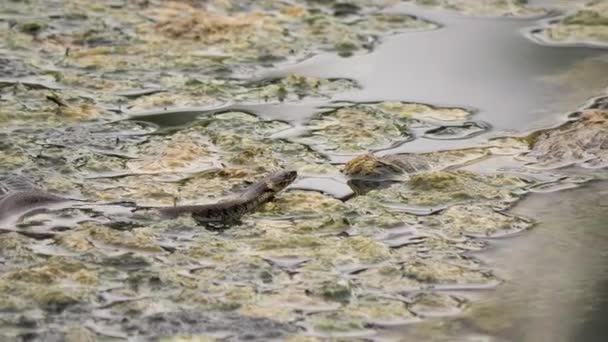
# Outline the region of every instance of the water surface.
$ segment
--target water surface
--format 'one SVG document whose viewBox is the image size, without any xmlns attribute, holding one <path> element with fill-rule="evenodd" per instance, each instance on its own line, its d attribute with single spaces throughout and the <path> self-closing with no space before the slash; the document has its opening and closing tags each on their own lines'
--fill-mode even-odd
<svg viewBox="0 0 608 342">
<path fill-rule="evenodd" d="M 524 29 L 535 25 L 537 19 L 477 18 L 462 16 L 455 13 L 421 9 L 403 4 L 398 9 L 439 23 L 444 26 L 437 30 L 402 34 L 384 38 L 384 42 L 371 54 L 354 56 L 346 59 L 330 55 L 322 55 L 286 69 L 269 73 L 267 77 L 293 72 L 310 76 L 354 78 L 363 84 L 363 89 L 338 96 L 340 100 L 362 101 L 397 100 L 471 107 L 479 110 L 478 119 L 490 122 L 499 131 L 524 131 L 549 125 L 561 119 L 564 113 L 575 109 L 583 103 L 593 94 L 600 92 L 608 76 L 608 62 L 605 51 L 589 48 L 571 48 L 542 46 L 528 39 L 524 34 Z M 579 72 L 589 64 L 593 65 L 592 72 Z"/>
</svg>

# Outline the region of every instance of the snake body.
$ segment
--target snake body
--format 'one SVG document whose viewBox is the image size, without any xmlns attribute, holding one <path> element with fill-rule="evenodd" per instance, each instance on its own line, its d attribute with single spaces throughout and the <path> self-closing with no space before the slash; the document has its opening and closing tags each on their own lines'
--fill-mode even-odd
<svg viewBox="0 0 608 342">
<path fill-rule="evenodd" d="M 175 206 L 171 207 L 137 207 L 133 210 L 147 209 L 155 211 L 163 218 L 173 218 L 185 214 L 191 214 L 198 223 L 227 221 L 237 219 L 273 198 L 275 194 L 282 190 L 294 181 L 297 176 L 296 171 L 280 171 L 271 174 L 249 187 L 241 194 L 231 199 L 212 204 Z M 21 177 L 17 176 L 9 178 L 0 177 L 0 221 L 5 218 L 17 215 L 21 215 L 31 210 L 48 206 L 55 203 L 74 201 L 79 201 L 54 195 L 35 188 L 32 183 Z"/>
<path fill-rule="evenodd" d="M 64 202 L 70 200 L 37 189 L 34 184 L 27 179 L 17 175 L 0 175 L 0 220 L 9 217 L 25 213 L 28 211 L 55 203 Z"/>
<path fill-rule="evenodd" d="M 219 222 L 237 219 L 246 213 L 253 210 L 262 204 L 272 199 L 276 193 L 282 190 L 294 181 L 297 176 L 296 171 L 281 171 L 270 175 L 246 189 L 241 195 L 233 199 L 228 200 L 212 204 L 202 205 L 191 205 L 155 208 L 165 218 L 173 218 L 183 214 L 192 214 L 192 216 L 198 223 L 213 222 Z"/>
</svg>

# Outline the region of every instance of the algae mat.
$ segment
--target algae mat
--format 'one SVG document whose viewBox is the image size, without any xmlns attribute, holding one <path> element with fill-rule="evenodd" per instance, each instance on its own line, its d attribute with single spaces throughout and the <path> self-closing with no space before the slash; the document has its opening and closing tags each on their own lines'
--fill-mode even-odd
<svg viewBox="0 0 608 342">
<path fill-rule="evenodd" d="M 318 78 L 294 74 L 269 79 L 249 78 L 250 74 L 327 53 L 345 57 L 372 52 L 388 35 L 437 29 L 442 25 L 392 9 L 393 1 L 322 2 L 318 1 L 110 1 L 97 3 L 66 1 L 9 1 L 0 12 L 0 159 L 4 180 L 17 175 L 52 193 L 93 203 L 31 212 L 15 221 L 2 220 L 0 239 L 0 335 L 3 340 L 77 341 L 104 340 L 214 341 L 219 340 L 297 341 L 375 339 L 388 328 L 462 313 L 475 299 L 467 294 L 494 288 L 504 281 L 471 253 L 485 250 L 493 240 L 532 228 L 534 221 L 510 213 L 508 209 L 528 192 L 547 192 L 580 185 L 591 178 L 554 170 L 571 164 L 599 170 L 606 166 L 607 134 L 606 100 L 597 99 L 563 125 L 527 135 L 474 139 L 491 131 L 491 124 L 476 119 L 474 109 L 390 99 L 361 103 L 332 101 L 336 95 L 364 87 L 350 78 Z M 301 174 L 298 182 L 254 213 L 227 227 L 202 227 L 187 216 L 165 222 L 131 214 L 132 203 L 149 206 L 214 202 L 238 192 L 270 171 L 293 168 Z M 465 13 L 526 16 L 539 12 L 516 1 L 510 5 L 489 1 L 470 9 L 461 1 L 419 2 L 423 5 L 447 6 Z M 443 149 L 426 153 L 391 154 L 392 149 L 414 141 L 440 141 Z M 294 103 L 319 103 L 295 121 L 288 108 Z M 507 160 L 508 168 L 497 166 L 496 160 Z M 159 118 L 169 118 L 170 124 L 160 125 Z"/>
</svg>

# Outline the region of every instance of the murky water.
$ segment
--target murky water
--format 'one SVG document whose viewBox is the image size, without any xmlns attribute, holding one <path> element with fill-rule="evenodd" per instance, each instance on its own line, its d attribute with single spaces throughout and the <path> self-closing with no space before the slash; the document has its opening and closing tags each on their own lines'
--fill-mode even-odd
<svg viewBox="0 0 608 342">
<path fill-rule="evenodd" d="M 475 119 L 490 123 L 493 128 L 476 139 L 450 143 L 450 149 L 466 146 L 491 136 L 515 132 L 525 132 L 554 125 L 563 121 L 566 113 L 573 111 L 590 99 L 591 94 L 602 93 L 608 78 L 608 55 L 601 49 L 578 47 L 556 47 L 540 45 L 525 37 L 525 32 L 536 25 L 538 19 L 476 18 L 435 10 L 426 10 L 404 4 L 392 9 L 405 13 L 410 13 L 441 24 L 439 29 L 385 37 L 373 53 L 344 58 L 329 54 L 320 55 L 300 63 L 262 72 L 252 79 L 273 79 L 296 73 L 314 77 L 354 79 L 362 85 L 361 89 L 335 95 L 333 101 L 369 102 L 390 100 L 416 102 L 470 108 L 477 112 Z M 235 106 L 270 119 L 279 118 L 297 124 L 305 121 L 323 108 L 330 105 L 330 100 L 313 103 Z M 385 153 L 431 151 L 445 148 L 445 143 L 436 140 L 420 139 Z M 185 113 L 163 115 L 153 121 L 165 124 L 183 124 L 210 107 L 197 110 L 188 109 Z"/>
<path fill-rule="evenodd" d="M 338 61 L 334 56 L 321 56 L 286 70 L 310 75 L 328 77 L 348 77 L 356 79 L 364 85 L 363 90 L 339 96 L 339 100 L 358 101 L 372 101 L 380 99 L 405 99 L 417 102 L 475 107 L 479 112 L 476 118 L 489 122 L 497 133 L 521 131 L 550 126 L 562 121 L 564 114 L 575 110 L 593 94 L 602 92 L 608 78 L 608 55 L 605 50 L 577 47 L 557 47 L 543 46 L 526 39 L 523 33 L 534 24 L 534 20 L 462 17 L 417 9 L 414 13 L 445 25 L 442 29 L 387 38 L 375 53 Z M 534 194 L 517 204 L 513 212 L 540 222 L 530 231 L 511 238 L 491 241 L 492 249 L 478 256 L 496 271 L 506 282 L 491 293 L 474 295 L 478 299 L 463 318 L 429 323 L 393 331 L 380 340 L 407 340 L 417 338 L 428 341 L 605 341 L 608 335 L 608 204 L 608 182 L 597 182 L 577 189 L 548 194 Z M 411 144 L 405 144 L 390 152 L 412 152 L 433 150 L 446 146 L 440 142 L 421 139 Z M 545 1 L 544 6 L 555 2 Z"/>
<path fill-rule="evenodd" d="M 513 319 L 496 333 L 515 341 L 537 341 L 541 339 L 555 341 L 603 341 L 608 335 L 608 327 L 604 324 L 608 309 L 608 182 L 591 183 L 580 189 L 562 191 L 557 194 L 543 194 L 533 195 L 518 204 L 513 212 L 533 218 L 539 222 L 535 229 L 514 239 L 496 242 L 496 249 L 483 256 L 489 263 L 497 265 L 508 282 L 498 289 L 494 297 L 479 302 L 480 311 L 472 310 L 471 317 L 479 316 L 482 322 L 484 314 L 494 311 Z"/>
<path fill-rule="evenodd" d="M 403 4 L 400 9 L 440 23 L 445 26 L 437 30 L 404 34 L 386 38 L 374 53 L 345 59 L 332 56 L 320 56 L 286 70 L 316 76 L 353 78 L 363 83 L 363 90 L 337 96 L 340 100 L 375 101 L 382 99 L 405 100 L 424 103 L 445 104 L 476 108 L 480 111 L 476 118 L 490 122 L 497 131 L 528 130 L 549 125 L 561 119 L 564 113 L 574 109 L 587 100 L 589 95 L 600 92 L 608 75 L 608 62 L 605 51 L 587 48 L 567 48 L 543 46 L 530 41 L 522 33 L 527 28 L 535 25 L 536 19 L 474 18 L 410 7 Z"/>
<path fill-rule="evenodd" d="M 51 102 L 51 109 L 40 110 L 61 128 L 29 130 L 27 121 L 16 123 L 22 131 L 2 137 L 28 151 L 21 166 L 23 173 L 61 193 L 111 202 L 114 206 L 50 208 L 9 226 L 2 236 L 2 285 L 8 310 L 0 315 L 8 328 L 2 334 L 40 340 L 59 339 L 74 332 L 70 324 L 85 325 L 84 336 L 132 341 L 183 334 L 203 334 L 227 340 L 277 340 L 285 336 L 362 338 L 374 340 L 485 341 L 592 340 L 605 334 L 601 321 L 606 312 L 607 257 L 607 182 L 586 183 L 579 170 L 534 170 L 542 161 L 602 167 L 604 113 L 578 117 L 581 123 L 566 127 L 577 141 L 572 147 L 560 140 L 559 128 L 542 139 L 488 139 L 554 126 L 606 89 L 608 58 L 605 50 L 580 47 L 553 47 L 528 39 L 525 34 L 542 19 L 477 18 L 402 4 L 387 10 L 413 14 L 440 24 L 386 37 L 368 53 L 345 58 L 325 53 L 299 63 L 263 70 L 255 75 L 232 73 L 224 95 L 242 94 L 242 101 L 216 106 L 222 96 L 196 101 L 212 87 L 201 74 L 184 82 L 188 67 L 162 79 L 168 87 L 105 94 L 95 105 L 105 106 L 100 125 L 52 119 L 91 107 L 65 104 L 98 91 L 64 97 L 41 93 L 7 80 L 6 100 L 23 93 Z M 187 218 L 168 222 L 138 223 L 119 199 L 136 200 L 138 204 L 199 203 L 237 192 L 248 181 L 274 167 L 301 167 L 298 181 L 269 205 L 225 231 L 206 231 Z M 418 154 L 402 163 L 420 173 L 387 180 L 351 179 L 344 163 L 373 150 L 379 159 L 394 153 L 452 150 L 475 146 L 460 154 Z M 444 119 L 427 118 L 402 102 L 428 103 Z M 113 53 L 93 54 L 91 70 L 98 70 Z M 531 150 L 530 140 L 557 147 L 555 151 Z M 280 85 L 292 73 L 323 78 L 316 83 L 300 77 Z M 528 192 L 532 192 L 511 211 L 506 208 Z M 69 63 L 80 60 L 66 51 L 60 53 Z M 19 28 L 45 31 L 30 24 Z M 188 103 L 211 105 L 207 107 L 187 107 Z M 523 161 L 529 151 L 538 154 Z M 596 170 L 597 179 L 606 173 Z"/>
<path fill-rule="evenodd" d="M 498 274 L 507 281 L 494 291 L 478 294 L 477 300 L 463 317 L 441 320 L 395 330 L 386 336 L 386 340 L 407 340 L 414 337 L 432 341 L 474 340 L 475 341 L 605 341 L 608 331 L 605 318 L 608 313 L 608 210 L 608 182 L 593 183 L 578 189 L 562 191 L 557 194 L 533 194 L 518 204 L 513 211 L 540 222 L 532 230 L 511 238 L 492 240 L 492 249 L 476 255 L 496 269 Z"/>
</svg>

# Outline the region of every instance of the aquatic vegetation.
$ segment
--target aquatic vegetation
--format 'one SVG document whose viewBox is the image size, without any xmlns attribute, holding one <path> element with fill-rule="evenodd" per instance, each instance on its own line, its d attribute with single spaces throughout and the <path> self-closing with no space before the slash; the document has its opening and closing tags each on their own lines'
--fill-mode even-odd
<svg viewBox="0 0 608 342">
<path fill-rule="evenodd" d="M 126 166 L 134 173 L 186 172 L 194 172 L 203 170 L 213 164 L 213 159 L 211 159 L 210 143 L 206 141 L 206 137 L 201 135 L 196 132 L 180 132 L 168 137 L 158 137 L 159 142 L 148 140 L 144 145 L 139 148 L 140 152 L 140 156 L 137 160 L 129 161 Z"/>
<path fill-rule="evenodd" d="M 17 82 L 12 86 L 0 89 L 0 95 L 4 101 L 0 113 L 0 122 L 5 127 L 14 127 L 17 125 L 26 123 L 32 126 L 36 125 L 42 127 L 57 126 L 63 123 L 76 121 L 77 122 L 94 120 L 100 116 L 100 109 L 96 107 L 94 101 L 83 99 L 81 94 L 67 91 L 62 91 L 60 96 L 58 92 L 42 89 L 33 89 L 23 84 Z"/>
<path fill-rule="evenodd" d="M 348 104 L 338 107 L 334 110 L 321 112 L 314 116 L 307 124 L 308 135 L 301 137 L 298 141 L 311 144 L 325 151 L 338 152 L 350 152 L 387 147 L 393 144 L 400 143 L 413 139 L 413 135 L 411 131 L 411 126 L 431 125 L 431 122 L 439 120 L 447 121 L 458 120 L 471 114 L 461 108 L 450 108 L 434 107 L 422 104 L 394 102 L 381 102 L 368 104 Z"/>
<path fill-rule="evenodd" d="M 356 157 L 346 163 L 343 172 L 347 175 L 352 177 L 363 176 L 376 176 L 396 174 L 413 174 L 433 170 L 440 170 L 461 165 L 481 159 L 488 155 L 490 152 L 483 148 L 472 148 L 468 149 L 441 151 L 426 153 L 396 154 L 381 156 L 379 157 L 371 154 L 367 154 Z"/>
<path fill-rule="evenodd" d="M 530 152 L 523 155 L 522 159 L 530 163 L 529 167 L 549 169 L 563 167 L 575 164 L 590 168 L 602 168 L 608 165 L 608 111 L 590 109 L 583 111 L 579 119 L 569 122 L 558 128 L 539 132 L 532 136 L 533 143 Z"/>
<path fill-rule="evenodd" d="M 54 59 L 65 56 L 60 62 L 62 66 L 99 72 L 112 72 L 124 70 L 165 70 L 198 67 L 201 71 L 228 70 L 241 64 L 269 64 L 298 58 L 322 50 L 333 50 L 343 55 L 349 55 L 363 49 L 371 49 L 377 44 L 380 35 L 403 31 L 436 28 L 436 25 L 408 15 L 395 13 L 365 13 L 351 10 L 348 16 L 343 9 L 330 12 L 318 10 L 314 4 L 296 5 L 285 2 L 270 4 L 244 4 L 234 1 L 217 1 L 203 6 L 177 1 L 126 2 L 112 6 L 99 5 L 77 0 L 72 0 L 64 3 L 52 17 L 41 15 L 34 18 L 28 17 L 27 13 L 44 13 L 45 2 L 10 3 L 10 10 L 15 14 L 16 30 L 3 30 L 0 34 L 13 48 L 31 45 L 44 49 L 44 54 Z M 384 8 L 389 2 L 374 2 Z M 112 18 L 111 24 L 103 18 Z"/>
<path fill-rule="evenodd" d="M 527 2 L 519 0 L 480 0 L 476 1 L 458 0 L 415 0 L 416 4 L 427 6 L 439 7 L 447 9 L 454 10 L 470 15 L 503 16 L 526 16 L 542 14 L 544 11 L 540 9 L 526 6 Z"/>
<path fill-rule="evenodd" d="M 423 136 L 428 139 L 443 140 L 465 139 L 484 133 L 491 127 L 487 124 L 482 122 L 466 122 L 460 125 L 445 125 L 435 128 L 426 131 Z"/>
<path fill-rule="evenodd" d="M 7 2 L 0 12 L 0 60 L 0 162 L 7 173 L 20 174 L 42 190 L 88 201 L 33 212 L 0 227 L 0 340 L 28 339 L 82 341 L 101 339 L 136 339 L 170 341 L 258 340 L 316 341 L 328 338 L 349 340 L 374 334 L 378 328 L 462 312 L 471 299 L 448 291 L 492 288 L 501 280 L 467 252 L 485 249 L 490 238 L 526 230 L 534 223 L 504 211 L 527 191 L 549 191 L 566 183 L 577 184 L 586 179 L 554 177 L 544 183 L 525 179 L 504 170 L 481 173 L 467 167 L 492 158 L 520 155 L 533 166 L 551 167 L 569 162 L 591 167 L 605 166 L 606 117 L 602 102 L 565 125 L 524 137 L 499 137 L 464 148 L 393 154 L 384 150 L 418 138 L 432 146 L 450 147 L 451 140 L 466 139 L 489 130 L 488 124 L 472 120 L 473 110 L 393 100 L 367 103 L 333 102 L 337 95 L 360 88 L 356 80 L 266 72 L 267 68 L 327 52 L 345 57 L 372 51 L 386 34 L 439 28 L 437 24 L 392 10 L 393 0 L 321 1 L 101 1 L 68 0 L 51 2 L 36 0 Z M 278 169 L 298 169 L 301 183 L 291 186 L 254 212 L 226 225 L 199 225 L 189 216 L 164 221 L 138 206 L 163 206 L 210 203 L 234 196 L 264 175 Z M 469 14 L 522 16 L 538 13 L 520 2 L 436 0 L 415 3 L 456 9 Z M 284 112 L 303 99 L 322 103 L 301 116 Z M 570 25 L 582 25 L 594 16 L 580 13 L 567 20 Z"/>
<path fill-rule="evenodd" d="M 498 212 L 488 206 L 470 205 L 463 205 L 450 207 L 440 214 L 426 217 L 422 220 L 425 227 L 439 230 L 441 233 L 454 238 L 465 236 L 476 237 L 487 237 L 502 236 L 517 233 L 529 228 L 532 226 L 532 222 L 523 218 Z"/>
<path fill-rule="evenodd" d="M 345 314 L 338 314 L 334 312 L 318 313 L 312 315 L 312 323 L 314 330 L 322 333 L 351 332 L 355 333 L 359 330 L 364 330 L 366 326 L 377 324 L 405 323 L 413 319 L 413 315 L 408 311 L 406 306 L 402 301 L 379 298 L 370 296 L 363 297 L 355 304 L 346 305 L 344 309 Z"/>
<path fill-rule="evenodd" d="M 604 44 L 608 41 L 608 4 L 601 1 L 592 1 L 583 6 L 573 14 L 566 16 L 554 22 L 550 23 L 547 27 L 540 29 L 540 33 L 541 37 L 551 42 L 564 43 L 568 44 L 572 43 L 577 44 L 577 43 Z"/>
<path fill-rule="evenodd" d="M 430 166 L 423 157 L 422 159 L 418 154 L 405 155 L 401 155 L 397 162 L 392 161 L 396 158 L 377 157 L 372 154 L 363 154 L 365 155 L 358 156 L 346 163 L 343 171 L 346 175 L 353 176 L 363 176 L 378 175 L 396 173 L 414 173 L 420 171 L 424 171 L 429 170 Z"/>
<path fill-rule="evenodd" d="M 358 88 L 357 83 L 351 80 L 338 78 L 334 79 L 326 79 L 307 77 L 296 74 L 290 74 L 285 77 L 265 80 L 250 81 L 243 79 L 209 79 L 175 75 L 168 77 L 162 77 L 159 82 L 160 91 L 143 96 L 135 97 L 128 102 L 131 111 L 142 111 L 164 107 L 189 107 L 218 104 L 225 102 L 263 103 L 286 102 L 291 102 L 309 98 L 329 98 L 334 94 Z"/>
<path fill-rule="evenodd" d="M 502 174 L 486 176 L 464 171 L 436 171 L 412 175 L 407 182 L 392 184 L 385 189 L 371 190 L 365 196 L 371 201 L 377 201 L 387 206 L 419 206 L 431 208 L 444 206 L 457 203 L 464 203 L 472 201 L 491 201 L 497 204 L 515 200 L 519 197 L 513 193 L 527 184 L 519 178 Z"/>
<path fill-rule="evenodd" d="M 461 312 L 463 306 L 466 305 L 466 300 L 454 296 L 441 293 L 421 293 L 415 296 L 415 304 L 410 307 L 410 310 L 418 316 L 429 317 L 438 317 L 452 315 Z"/>
</svg>

